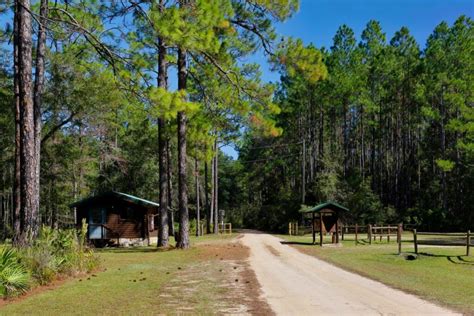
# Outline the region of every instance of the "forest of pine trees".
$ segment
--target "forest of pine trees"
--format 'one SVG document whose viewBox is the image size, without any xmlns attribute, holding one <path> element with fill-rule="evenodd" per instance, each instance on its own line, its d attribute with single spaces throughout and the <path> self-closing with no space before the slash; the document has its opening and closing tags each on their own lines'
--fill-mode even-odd
<svg viewBox="0 0 474 316">
<path fill-rule="evenodd" d="M 260 1 L 233 0 L 127 1 L 21 1 L 0 3 L 0 15 L 10 22 L 0 30 L 0 185 L 1 237 L 24 243 L 34 237 L 40 224 L 56 227 L 72 223 L 71 202 L 99 192 L 117 190 L 160 202 L 159 246 L 168 246 L 169 236 L 178 233 L 178 247 L 189 247 L 188 233 L 201 219 L 210 233 L 221 209 L 233 224 L 281 232 L 290 220 L 300 220 L 299 208 L 332 199 L 351 208 L 351 221 L 361 223 L 402 222 L 440 230 L 473 228 L 474 220 L 474 99 L 474 36 L 472 19 L 463 15 L 452 25 L 440 22 L 425 43 L 417 43 L 407 28 L 402 28 L 389 40 L 378 21 L 369 21 L 359 40 L 349 26 L 341 25 L 330 48 L 307 47 L 299 39 L 279 39 L 273 25 L 290 17 L 299 8 L 296 0 Z M 248 61 L 248 57 L 263 50 L 275 71 L 281 74 L 280 83 L 263 83 L 259 66 Z M 221 146 L 235 145 L 240 155 L 236 161 L 225 155 Z"/>
<path fill-rule="evenodd" d="M 473 20 L 461 15 L 452 26 L 441 22 L 429 37 L 426 43 L 417 43 L 407 28 L 403 27 L 389 40 L 378 21 L 369 21 L 358 40 L 349 26 L 342 25 L 334 36 L 332 47 L 321 50 L 328 74 L 325 80 L 314 83 L 305 78 L 305 74 L 280 65 L 282 77 L 274 99 L 282 111 L 276 118 L 278 127 L 284 129 L 281 137 L 270 139 L 247 134 L 239 156 L 245 174 L 242 181 L 252 188 L 247 192 L 242 191 L 249 209 L 243 208 L 245 223 L 260 222 L 265 226 L 282 230 L 287 220 L 298 220 L 298 204 L 312 205 L 325 200 L 339 201 L 351 209 L 351 221 L 361 223 L 403 222 L 434 230 L 467 229 L 474 224 L 473 192 L 474 184 L 474 98 L 474 43 Z M 261 162 L 244 163 L 253 159 Z"/>
</svg>

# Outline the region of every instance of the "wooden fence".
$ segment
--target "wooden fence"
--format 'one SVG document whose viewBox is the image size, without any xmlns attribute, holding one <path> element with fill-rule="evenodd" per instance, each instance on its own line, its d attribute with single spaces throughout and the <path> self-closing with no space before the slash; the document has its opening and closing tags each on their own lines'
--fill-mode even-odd
<svg viewBox="0 0 474 316">
<path fill-rule="evenodd" d="M 366 242 L 367 240 L 371 245 L 373 240 L 379 239 L 381 242 L 384 237 L 389 243 L 391 237 L 396 237 L 397 242 L 399 242 L 403 231 L 403 224 L 387 224 L 386 226 L 368 225 L 360 225 L 356 224 L 354 225 L 343 225 L 341 228 L 342 240 L 345 240 L 345 235 L 350 234 L 354 234 L 355 238 L 355 243 L 358 244 L 362 234 L 367 234 Z"/>
<path fill-rule="evenodd" d="M 403 224 L 399 224 L 397 225 L 378 226 L 374 225 L 368 225 L 368 230 L 367 228 L 369 241 L 370 245 L 372 242 L 372 238 L 375 242 L 378 236 L 381 242 L 383 238 L 387 238 L 386 239 L 389 244 L 390 240 L 390 237 L 396 237 L 397 243 L 401 237 L 401 233 L 403 229 Z"/>
<path fill-rule="evenodd" d="M 300 227 L 297 221 L 293 222 L 289 222 L 288 234 L 291 236 L 292 235 L 300 235 Z M 302 231 L 303 235 L 304 235 L 304 230 Z"/>
<path fill-rule="evenodd" d="M 224 234 L 232 234 L 232 224 L 230 223 L 221 223 L 217 225 L 219 226 L 218 227 L 219 233 Z"/>
<path fill-rule="evenodd" d="M 466 256 L 470 256 L 470 247 L 473 247 L 474 245 L 471 241 L 471 231 L 456 233 L 449 233 L 427 232 L 418 232 L 415 228 L 413 231 L 414 249 L 418 255 L 418 245 L 448 246 L 466 246 Z M 428 239 L 425 238 L 429 235 Z"/>
</svg>

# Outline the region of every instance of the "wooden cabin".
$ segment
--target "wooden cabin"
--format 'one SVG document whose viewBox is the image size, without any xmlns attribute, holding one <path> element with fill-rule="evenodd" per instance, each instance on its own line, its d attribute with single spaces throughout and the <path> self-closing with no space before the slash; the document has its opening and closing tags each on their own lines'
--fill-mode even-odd
<svg viewBox="0 0 474 316">
<path fill-rule="evenodd" d="M 315 239 L 316 231 L 319 231 L 320 239 L 319 243 L 322 247 L 323 243 L 323 236 L 327 234 L 332 234 L 334 238 L 332 239 L 333 243 L 339 244 L 339 233 L 341 229 L 344 216 L 349 210 L 343 206 L 337 203 L 333 202 L 327 202 L 299 211 L 305 214 L 311 214 L 311 223 L 312 229 L 313 243 L 315 243 Z"/>
<path fill-rule="evenodd" d="M 69 206 L 75 209 L 75 214 L 76 224 L 79 229 L 84 218 L 88 226 L 88 238 L 90 242 L 97 246 L 104 246 L 108 244 L 120 245 L 149 244 L 157 239 L 157 231 L 154 224 L 158 209 L 159 204 L 131 195 L 119 192 L 111 191 L 77 201 Z"/>
</svg>

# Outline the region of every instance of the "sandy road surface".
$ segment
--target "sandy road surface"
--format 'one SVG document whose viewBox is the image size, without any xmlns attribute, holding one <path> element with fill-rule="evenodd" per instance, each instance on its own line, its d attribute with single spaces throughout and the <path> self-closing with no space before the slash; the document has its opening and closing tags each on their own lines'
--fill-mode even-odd
<svg viewBox="0 0 474 316">
<path fill-rule="evenodd" d="M 380 283 L 346 271 L 313 257 L 306 255 L 291 247 L 280 243 L 281 240 L 271 235 L 258 233 L 246 232 L 241 240 L 251 250 L 250 259 L 250 266 L 255 272 L 266 300 L 277 315 L 324 315 L 328 314 L 337 315 L 454 315 L 455 313 L 414 296 L 386 286 Z"/>
</svg>

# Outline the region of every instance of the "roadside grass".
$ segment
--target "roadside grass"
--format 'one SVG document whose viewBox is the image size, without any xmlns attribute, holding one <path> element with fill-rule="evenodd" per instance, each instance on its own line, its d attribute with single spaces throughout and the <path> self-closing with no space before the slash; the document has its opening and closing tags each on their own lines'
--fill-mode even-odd
<svg viewBox="0 0 474 316">
<path fill-rule="evenodd" d="M 220 236 L 208 235 L 198 238 L 192 237 L 193 248 L 185 251 L 177 250 L 162 251 L 155 247 L 125 248 L 96 250 L 102 261 L 104 271 L 73 279 L 68 280 L 55 288 L 47 289 L 36 294 L 29 295 L 16 301 L 8 302 L 0 308 L 0 315 L 31 314 L 53 315 L 76 314 L 99 314 L 103 315 L 128 314 L 179 314 L 186 311 L 198 314 L 213 314 L 212 307 L 221 304 L 218 300 L 227 294 L 228 287 L 210 277 L 205 278 L 201 273 L 216 274 L 224 269 L 230 270 L 227 263 L 216 258 L 208 258 L 204 257 L 205 247 L 198 246 L 204 243 L 208 246 L 213 244 L 220 245 L 227 244 L 237 234 Z M 206 269 L 199 269 L 206 263 Z"/>
<path fill-rule="evenodd" d="M 416 260 L 406 260 L 404 254 L 415 254 L 410 234 L 403 234 L 402 241 L 402 256 L 398 255 L 397 243 L 394 239 L 388 245 L 386 241 L 377 241 L 370 244 L 362 242 L 355 246 L 354 237 L 348 234 L 340 247 L 311 245 L 312 239 L 311 235 L 297 236 L 278 235 L 302 252 L 322 259 L 347 270 L 352 271 L 391 286 L 419 296 L 434 302 L 468 314 L 474 314 L 474 255 L 465 256 L 465 247 L 437 247 L 419 246 L 419 254 Z M 325 242 L 331 242 L 327 238 Z"/>
</svg>

